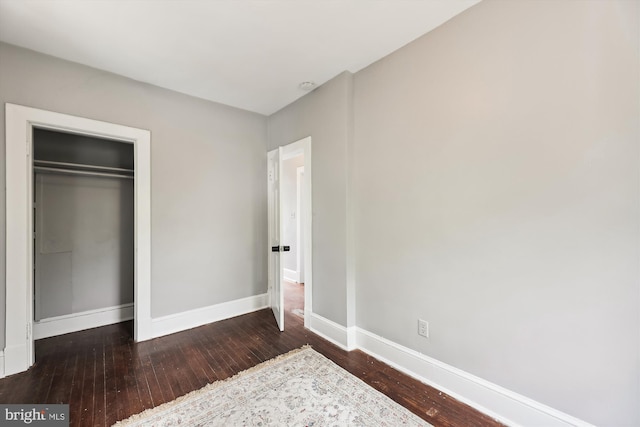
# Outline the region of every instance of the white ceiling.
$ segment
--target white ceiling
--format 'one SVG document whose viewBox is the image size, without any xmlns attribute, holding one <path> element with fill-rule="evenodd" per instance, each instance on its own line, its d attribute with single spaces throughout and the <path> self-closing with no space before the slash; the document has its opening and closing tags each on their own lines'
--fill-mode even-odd
<svg viewBox="0 0 640 427">
<path fill-rule="evenodd" d="M 278 110 L 306 93 L 297 87 L 303 80 L 321 84 L 345 70 L 356 72 L 431 30 L 480 0 L 0 0 L 0 40 L 62 58 L 198 97 L 268 115 Z"/>
</svg>

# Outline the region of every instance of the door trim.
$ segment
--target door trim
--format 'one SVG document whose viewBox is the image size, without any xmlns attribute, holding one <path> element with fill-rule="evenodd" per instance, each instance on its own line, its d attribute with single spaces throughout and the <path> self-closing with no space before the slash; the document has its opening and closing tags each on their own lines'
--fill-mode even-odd
<svg viewBox="0 0 640 427">
<path fill-rule="evenodd" d="M 33 164 L 32 160 L 33 144 L 32 138 L 34 127 L 111 139 L 134 144 L 134 230 L 135 257 L 134 262 L 134 340 L 141 341 L 152 338 L 151 333 L 150 281 L 151 275 L 151 180 L 150 131 L 69 115 L 7 103 L 5 108 L 6 128 L 6 155 L 5 159 L 6 189 L 6 237 L 5 241 L 6 275 L 5 376 L 24 371 L 34 363 L 33 337 L 33 199 Z"/>
<path fill-rule="evenodd" d="M 304 265 L 304 258 L 300 256 L 301 241 L 304 234 L 304 220 L 299 213 L 303 211 L 303 207 L 301 203 L 305 188 L 304 181 L 304 166 L 296 167 L 296 249 L 296 281 L 299 283 L 304 283 L 304 268 L 300 267 Z M 304 247 L 303 249 L 303 255 L 304 253 Z"/>
</svg>

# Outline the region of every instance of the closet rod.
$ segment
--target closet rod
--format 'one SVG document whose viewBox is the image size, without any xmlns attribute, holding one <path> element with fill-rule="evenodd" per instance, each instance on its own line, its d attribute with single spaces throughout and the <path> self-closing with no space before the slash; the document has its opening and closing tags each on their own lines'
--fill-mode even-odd
<svg viewBox="0 0 640 427">
<path fill-rule="evenodd" d="M 86 168 L 104 171 L 119 172 L 134 172 L 134 169 L 129 169 L 112 167 L 89 165 L 85 164 L 62 162 L 52 161 L 38 160 L 34 160 L 34 164 L 40 166 L 54 166 L 71 167 Z"/>
<path fill-rule="evenodd" d="M 38 166 L 34 166 L 34 170 L 37 171 L 53 173 L 67 174 L 82 175 L 87 176 L 106 177 L 121 178 L 130 179 L 134 179 L 134 176 L 118 174 L 95 172 L 83 171 L 70 169 L 54 168 Z"/>
</svg>

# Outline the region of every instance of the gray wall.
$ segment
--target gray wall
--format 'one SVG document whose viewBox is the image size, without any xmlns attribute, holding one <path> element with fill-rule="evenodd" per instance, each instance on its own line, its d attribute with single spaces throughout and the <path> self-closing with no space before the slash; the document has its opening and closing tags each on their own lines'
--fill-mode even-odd
<svg viewBox="0 0 640 427">
<path fill-rule="evenodd" d="M 13 103 L 147 129 L 151 131 L 152 269 L 152 317 L 158 317 L 266 292 L 266 117 L 191 97 L 76 64 L 5 44 L 0 44 L 0 104 Z M 0 120 L 0 187 L 4 187 L 4 120 Z M 4 311 L 4 244 L 0 249 L 0 306 Z M 4 242 L 5 198 L 0 197 L 0 240 Z"/>
<path fill-rule="evenodd" d="M 313 287 L 313 311 L 322 316 L 343 325 L 347 322 L 347 172 L 347 149 L 350 131 L 350 116 L 352 85 L 352 74 L 345 72 L 303 97 L 269 117 L 268 124 L 268 144 L 271 149 L 291 143 L 308 136 L 312 136 L 312 167 Z"/>
<path fill-rule="evenodd" d="M 128 179 L 60 175 L 37 173 L 35 182 L 36 202 L 36 225 L 35 320 L 76 313 L 133 302 L 134 265 L 134 196 L 133 181 Z"/>
<path fill-rule="evenodd" d="M 358 326 L 590 422 L 603 425 L 640 425 L 640 402 L 639 194 L 639 3 L 631 1 L 484 1 L 432 32 L 355 75 L 344 73 L 268 118 L 268 129 L 263 117 L 195 99 L 13 47 L 0 44 L 0 100 L 152 129 L 153 316 L 158 316 L 265 291 L 266 198 L 264 181 L 267 150 L 312 135 L 314 312 L 343 325 L 352 326 L 350 283 L 357 277 L 357 322 Z M 417 317 L 430 321 L 431 337 L 427 340 L 417 335 Z"/>
<path fill-rule="evenodd" d="M 133 144 L 112 141 L 105 139 L 35 128 L 33 134 L 34 148 L 34 161 L 49 161 L 121 168 L 126 169 L 134 169 L 134 148 Z"/>
<path fill-rule="evenodd" d="M 640 425 L 639 356 L 639 171 L 640 112 L 639 103 L 639 1 L 484 1 L 423 37 L 354 75 L 356 232 L 357 326 L 590 422 L 609 426 Z M 417 317 L 430 321 L 430 340 L 417 336 Z M 380 241 L 394 250 L 380 250 Z"/>
</svg>

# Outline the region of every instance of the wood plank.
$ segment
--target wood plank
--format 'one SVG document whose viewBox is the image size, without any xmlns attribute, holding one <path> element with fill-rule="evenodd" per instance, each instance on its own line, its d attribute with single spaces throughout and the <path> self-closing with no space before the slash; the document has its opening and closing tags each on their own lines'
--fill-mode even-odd
<svg viewBox="0 0 640 427">
<path fill-rule="evenodd" d="M 80 424 L 83 425 L 95 425 L 93 421 L 93 412 L 96 395 L 96 391 L 95 382 L 97 378 L 96 366 L 97 360 L 96 354 L 97 350 L 95 346 L 94 348 L 87 349 L 87 354 L 86 361 L 84 365 L 84 369 L 82 389 L 80 403 L 81 401 Z"/>
<path fill-rule="evenodd" d="M 69 411 L 70 424 L 77 425 L 84 425 L 81 423 L 82 407 L 82 392 L 84 387 L 85 375 L 85 366 L 87 362 L 87 350 L 84 346 L 82 341 L 78 341 L 79 346 L 78 350 L 79 356 L 76 363 L 72 380 L 69 386 L 70 390 L 70 393 L 68 401 L 70 406 Z M 91 379 L 87 377 L 87 381 L 91 381 Z"/>
</svg>

